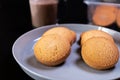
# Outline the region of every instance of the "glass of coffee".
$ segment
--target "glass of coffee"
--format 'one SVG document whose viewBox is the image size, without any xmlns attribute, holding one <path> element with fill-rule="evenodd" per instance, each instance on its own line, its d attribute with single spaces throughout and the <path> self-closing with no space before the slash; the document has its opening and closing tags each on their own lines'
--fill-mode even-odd
<svg viewBox="0 0 120 80">
<path fill-rule="evenodd" d="M 57 20 L 57 12 L 58 0 L 29 0 L 30 7 L 31 13 L 32 26 L 35 28 L 40 27 L 45 25 L 56 24 Z"/>
</svg>

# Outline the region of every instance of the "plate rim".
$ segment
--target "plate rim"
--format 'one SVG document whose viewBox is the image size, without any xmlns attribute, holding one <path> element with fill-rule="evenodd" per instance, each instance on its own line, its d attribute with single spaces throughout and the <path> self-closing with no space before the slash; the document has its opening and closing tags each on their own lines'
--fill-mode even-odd
<svg viewBox="0 0 120 80">
<path fill-rule="evenodd" d="M 50 28 L 63 25 L 76 25 L 87 26 L 85 25 L 89 26 L 98 27 L 98 30 L 100 28 L 114 31 L 120 34 L 118 31 L 107 28 L 99 26 L 88 24 L 79 24 L 73 23 L 75 24 L 71 23 L 67 23 L 65 24 L 61 24 L 55 25 L 57 24 L 53 25 L 48 25 L 36 28 L 35 28 L 24 33 L 17 38 L 14 42 L 12 48 L 12 54 L 15 60 L 19 65 L 22 69 L 23 68 L 33 74 L 39 77 L 52 80 L 56 80 L 54 78 L 43 75 L 37 73 L 33 71 L 29 70 L 29 68 L 25 67 L 26 66 L 19 62 L 20 61 L 16 58 L 14 50 L 15 46 L 19 40 L 20 39 L 28 34 L 37 30 L 47 28 L 47 27 Z M 59 80 L 59 79 L 58 78 L 58 80 Z"/>
</svg>

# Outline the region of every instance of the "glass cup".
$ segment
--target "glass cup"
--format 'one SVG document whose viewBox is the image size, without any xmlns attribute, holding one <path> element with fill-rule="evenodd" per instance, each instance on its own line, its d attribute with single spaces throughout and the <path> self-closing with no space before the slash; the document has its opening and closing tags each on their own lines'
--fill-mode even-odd
<svg viewBox="0 0 120 80">
<path fill-rule="evenodd" d="M 37 28 L 38 27 L 44 26 L 45 25 L 56 24 L 57 20 L 57 12 L 58 0 L 29 0 L 31 14 L 31 18 L 33 27 Z"/>
</svg>

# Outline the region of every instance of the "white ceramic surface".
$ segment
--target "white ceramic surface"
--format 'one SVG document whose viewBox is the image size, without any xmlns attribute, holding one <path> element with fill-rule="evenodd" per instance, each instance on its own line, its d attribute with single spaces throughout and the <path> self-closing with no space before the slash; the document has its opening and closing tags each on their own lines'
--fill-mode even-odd
<svg viewBox="0 0 120 80">
<path fill-rule="evenodd" d="M 78 42 L 80 34 L 84 31 L 86 31 L 92 29 L 100 29 L 106 32 L 107 32 L 112 35 L 119 49 L 120 47 L 120 33 L 116 31 L 109 29 L 97 26 L 81 24 L 61 24 L 58 26 L 65 26 L 71 29 L 76 32 L 77 36 L 77 38 L 76 42 L 72 45 L 72 49 L 70 55 L 65 62 L 65 63 L 59 66 L 55 67 L 49 67 L 45 66 L 38 62 L 37 62 L 33 52 L 33 47 L 35 43 L 42 34 L 47 30 L 53 27 L 56 27 L 56 25 L 50 25 L 37 28 L 27 32 L 19 37 L 14 43 L 12 49 L 13 55 L 15 59 L 20 66 L 26 74 L 27 74 L 34 79 L 39 80 L 74 80 L 109 80 L 113 79 L 120 78 L 120 59 L 114 68 L 109 70 L 101 71 L 93 69 L 87 66 L 82 60 L 79 54 L 80 47 L 77 42 Z"/>
</svg>

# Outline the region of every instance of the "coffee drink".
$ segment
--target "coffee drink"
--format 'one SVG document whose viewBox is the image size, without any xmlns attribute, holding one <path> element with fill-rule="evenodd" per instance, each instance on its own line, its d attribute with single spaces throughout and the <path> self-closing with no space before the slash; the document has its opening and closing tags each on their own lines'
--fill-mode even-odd
<svg viewBox="0 0 120 80">
<path fill-rule="evenodd" d="M 57 19 L 57 7 L 58 1 L 56 0 L 30 0 L 30 8 L 31 12 L 32 24 L 34 27 L 38 27 L 46 25 L 55 24 Z"/>
</svg>

